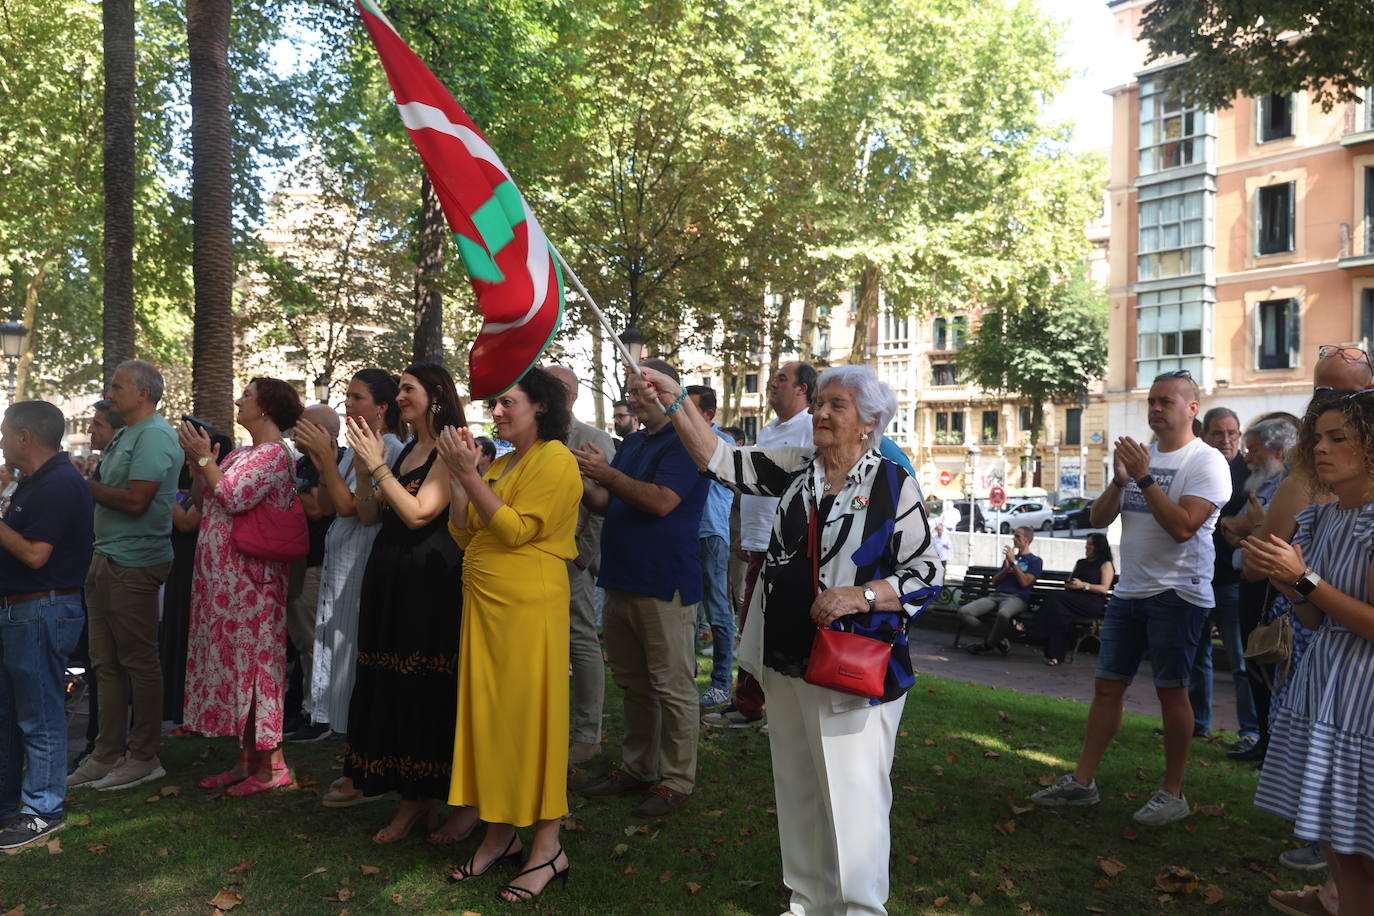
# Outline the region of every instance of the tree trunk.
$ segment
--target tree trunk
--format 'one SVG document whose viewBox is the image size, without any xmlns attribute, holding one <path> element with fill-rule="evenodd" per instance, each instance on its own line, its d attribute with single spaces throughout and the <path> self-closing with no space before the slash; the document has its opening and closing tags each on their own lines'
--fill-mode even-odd
<svg viewBox="0 0 1374 916">
<path fill-rule="evenodd" d="M 103 147 L 104 225 L 103 247 L 102 382 L 107 384 L 117 364 L 135 356 L 135 328 L 133 286 L 135 151 L 135 14 L 133 0 L 102 0 L 104 72 Z"/>
<path fill-rule="evenodd" d="M 592 362 L 593 386 L 595 393 L 595 424 L 596 428 L 605 430 L 606 426 L 606 416 L 605 412 L 606 400 L 601 393 L 605 390 L 605 369 L 603 363 L 603 353 L 604 345 L 602 324 L 593 315 L 588 323 L 592 342 Z"/>
<path fill-rule="evenodd" d="M 870 263 L 861 268 L 856 296 L 857 302 L 853 303 L 854 327 L 849 362 L 853 365 L 860 365 L 869 362 L 872 358 L 870 351 L 870 339 L 878 314 L 880 271 L 877 266 Z"/>
<path fill-rule="evenodd" d="M 781 300 L 768 328 L 769 342 L 769 361 L 766 375 L 761 373 L 759 381 L 760 392 L 763 396 L 763 409 L 761 413 L 761 423 L 767 420 L 771 411 L 766 395 L 769 385 L 778 372 L 782 349 L 785 341 L 790 307 L 790 293 L 779 296 Z"/>
<path fill-rule="evenodd" d="M 232 125 L 229 112 L 231 80 L 227 57 L 231 0 L 187 0 L 187 14 L 191 110 L 194 315 L 193 362 L 193 403 L 196 414 L 226 434 L 233 435 L 233 352 L 232 301 L 234 273 L 232 211 Z"/>
<path fill-rule="evenodd" d="M 816 298 L 814 291 L 804 299 L 800 330 L 800 338 L 798 349 L 801 361 L 811 363 L 815 358 L 815 345 L 817 309 Z"/>
<path fill-rule="evenodd" d="M 36 321 L 39 293 L 47 275 L 46 265 L 27 281 L 25 288 L 24 304 L 21 321 L 28 330 L 22 341 L 22 350 L 15 369 L 15 393 L 13 402 L 28 399 L 29 381 L 37 339 L 37 325 Z M 8 372 L 5 383 L 8 385 Z"/>
<path fill-rule="evenodd" d="M 413 349 L 413 362 L 444 363 L 442 297 L 439 284 L 444 264 L 444 238 L 447 227 L 437 195 L 426 172 L 422 177 L 418 257 L 416 268 L 415 301 L 415 327 Z"/>
</svg>

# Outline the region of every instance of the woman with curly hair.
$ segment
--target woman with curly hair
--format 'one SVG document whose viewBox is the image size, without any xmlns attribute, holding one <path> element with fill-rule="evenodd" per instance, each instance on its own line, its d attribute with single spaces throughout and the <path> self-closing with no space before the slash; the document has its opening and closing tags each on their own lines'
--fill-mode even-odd
<svg viewBox="0 0 1374 916">
<path fill-rule="evenodd" d="M 515 447 L 479 474 L 482 450 L 467 429 L 445 430 L 438 449 L 450 472 L 449 532 L 465 550 L 463 583 L 466 620 L 462 635 L 457 718 L 450 803 L 464 809 L 471 805 L 489 825 L 483 841 L 466 864 L 450 873 L 450 881 L 464 881 L 481 876 L 500 861 L 523 853 L 516 828 L 535 826 L 524 870 L 498 892 L 499 898 L 510 903 L 537 897 L 553 878 L 567 879 L 569 865 L 559 839 L 560 818 L 566 813 L 569 718 L 569 581 L 566 562 L 576 557 L 575 532 L 583 488 L 576 460 L 565 444 L 570 418 L 566 390 L 551 373 L 532 367 L 516 385 L 492 400 L 491 413 L 499 435 Z"/>
<path fill-rule="evenodd" d="M 271 378 L 253 378 L 236 404 L 236 422 L 252 436 L 252 445 L 232 450 L 219 466 L 216 461 L 218 450 L 205 430 L 186 421 L 179 431 L 180 442 L 194 471 L 193 499 L 202 511 L 192 587 L 185 689 L 185 727 L 206 737 L 241 736 L 241 755 L 233 768 L 199 781 L 202 788 L 225 788 L 227 796 L 240 797 L 293 784 L 281 750 L 286 658 L 286 616 L 287 564 L 255 558 L 236 549 L 231 538 L 234 520 L 266 501 L 286 511 L 295 500 L 294 461 L 281 435 L 295 425 L 303 410 L 299 396 L 288 382 Z"/>
<path fill-rule="evenodd" d="M 1371 912 L 1368 901 L 1374 901 L 1374 700 L 1374 605 L 1370 591 L 1374 546 L 1374 391 L 1358 391 L 1314 401 L 1305 418 L 1289 465 L 1293 473 L 1334 494 L 1336 501 L 1307 507 L 1297 517 L 1297 532 L 1290 544 L 1275 536 L 1243 541 L 1246 574 L 1267 576 L 1274 588 L 1289 599 L 1298 618 L 1315 632 L 1278 704 L 1255 800 L 1256 806 L 1293 822 L 1296 837 L 1321 843 L 1341 900 L 1340 912 Z"/>
</svg>

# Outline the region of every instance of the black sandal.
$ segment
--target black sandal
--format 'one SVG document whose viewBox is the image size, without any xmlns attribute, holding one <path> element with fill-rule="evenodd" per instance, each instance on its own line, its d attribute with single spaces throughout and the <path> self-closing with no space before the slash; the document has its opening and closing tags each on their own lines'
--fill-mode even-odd
<svg viewBox="0 0 1374 916">
<path fill-rule="evenodd" d="M 505 885 L 497 891 L 496 897 L 498 901 L 506 903 L 524 903 L 539 897 L 556 880 L 562 880 L 565 887 L 570 869 L 570 864 L 560 871 L 554 866 L 559 855 L 564 855 L 564 851 L 561 846 L 551 859 L 533 868 L 527 869 L 516 875 L 516 879 L 548 867 L 555 873 L 538 893 L 510 884 Z M 511 901 L 502 895 L 508 892 L 517 898 Z"/>
<path fill-rule="evenodd" d="M 488 865 L 480 871 L 472 871 L 473 858 L 447 875 L 448 883 L 460 883 L 475 878 L 483 876 L 499 863 L 510 859 L 518 860 L 523 851 L 523 847 L 512 851 L 512 847 L 519 839 L 518 833 L 514 833 L 502 854 L 488 863 Z"/>
</svg>

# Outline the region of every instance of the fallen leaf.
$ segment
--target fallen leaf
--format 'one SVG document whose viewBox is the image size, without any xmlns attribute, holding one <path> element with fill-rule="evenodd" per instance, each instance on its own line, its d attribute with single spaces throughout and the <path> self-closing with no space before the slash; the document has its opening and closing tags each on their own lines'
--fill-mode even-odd
<svg viewBox="0 0 1374 916">
<path fill-rule="evenodd" d="M 1215 885 L 1209 885 L 1203 889 L 1201 897 L 1204 903 L 1210 905 L 1220 902 L 1224 897 L 1223 892 Z"/>
<path fill-rule="evenodd" d="M 368 865 L 359 865 L 359 870 L 362 875 L 375 875 L 379 873 L 381 869 L 379 867 Z"/>
<path fill-rule="evenodd" d="M 630 826 L 623 829 L 623 834 L 627 837 L 633 836 L 638 830 L 637 826 Z"/>
<path fill-rule="evenodd" d="M 998 759 L 1002 756 L 1000 753 L 994 751 L 988 750 L 983 752 L 983 758 Z"/>
<path fill-rule="evenodd" d="M 665 883 L 672 878 L 672 870 L 661 872 L 658 878 L 659 883 Z"/>
<path fill-rule="evenodd" d="M 1259 865 L 1253 862 L 1249 864 L 1249 869 L 1252 871 L 1265 876 L 1273 883 L 1277 884 L 1278 880 L 1273 873 L 1264 869 Z"/>
<path fill-rule="evenodd" d="M 984 903 L 983 899 L 976 893 L 971 893 L 968 900 L 969 904 L 973 906 L 982 906 Z"/>
<path fill-rule="evenodd" d="M 335 900 L 339 902 L 346 902 L 352 899 L 356 896 L 354 891 L 346 887 L 341 887 L 336 891 L 335 896 L 324 898 L 328 900 Z"/>
<path fill-rule="evenodd" d="M 108 849 L 108 845 L 97 843 L 87 844 L 86 849 L 93 854 L 99 855 L 104 853 Z"/>
<path fill-rule="evenodd" d="M 1145 781 L 1147 778 L 1144 768 L 1141 766 L 1137 766 L 1135 769 L 1135 775 L 1138 781 Z"/>
<path fill-rule="evenodd" d="M 695 895 L 699 891 L 701 887 L 698 883 L 692 882 L 687 882 L 685 886 L 689 893 Z"/>
<path fill-rule="evenodd" d="M 1223 817 L 1225 813 L 1224 806 L 1211 804 L 1212 805 L 1202 805 L 1197 807 L 1197 812 L 1207 816 L 1218 817 Z"/>
<path fill-rule="evenodd" d="M 248 871 L 252 867 L 253 863 L 250 861 L 245 860 L 228 869 L 229 873 L 234 874 L 242 874 Z"/>
<path fill-rule="evenodd" d="M 323 866 L 319 866 L 303 876 L 302 880 L 318 874 L 326 873 L 327 868 Z"/>
<path fill-rule="evenodd" d="M 1013 815 L 1018 815 L 1027 813 L 1033 810 L 1034 805 L 1022 806 L 1018 805 L 1010 794 L 1007 798 L 1007 802 L 1010 810 Z"/>
<path fill-rule="evenodd" d="M 1090 913 L 1100 914 L 1104 914 L 1106 911 L 1100 907 L 1089 906 L 1086 911 Z"/>
<path fill-rule="evenodd" d="M 933 905 L 937 907 L 942 907 L 948 903 L 952 899 L 948 896 L 940 896 L 933 901 Z"/>
<path fill-rule="evenodd" d="M 937 765 L 933 765 L 930 769 L 935 775 L 939 776 L 943 776 L 944 771 L 942 766 Z"/>
<path fill-rule="evenodd" d="M 1094 887 L 1100 889 L 1108 889 L 1111 885 L 1110 881 L 1106 878 L 1099 878 L 1094 883 Z"/>
<path fill-rule="evenodd" d="M 1004 711 L 998 709 L 997 713 L 999 720 L 1004 721 L 1008 721 L 1009 715 Z"/>
<path fill-rule="evenodd" d="M 1004 836 L 1009 836 L 1015 831 L 1016 823 L 1014 820 L 1008 820 L 1005 824 L 997 823 L 994 824 L 994 829 Z"/>
<path fill-rule="evenodd" d="M 21 904 L 4 913 L 3 916 L 24 916 L 25 912 L 25 905 Z"/>
<path fill-rule="evenodd" d="M 403 904 L 404 900 L 402 893 L 393 893 L 390 898 L 392 902 L 399 905 Z"/>
<path fill-rule="evenodd" d="M 1155 876 L 1155 886 L 1167 894 L 1189 894 L 1197 889 L 1199 882 L 1198 876 L 1190 870 L 1179 866 L 1169 866 L 1165 872 Z"/>
<path fill-rule="evenodd" d="M 165 786 L 160 789 L 160 795 L 164 797 L 175 797 L 180 795 L 181 790 L 179 786 Z"/>
<path fill-rule="evenodd" d="M 88 826 L 91 822 L 91 816 L 88 814 L 81 814 L 83 815 L 77 815 L 67 821 L 70 826 Z"/>
<path fill-rule="evenodd" d="M 1204 760 L 1198 760 L 1196 761 L 1201 767 L 1211 769 L 1213 765 L 1209 762 Z"/>
<path fill-rule="evenodd" d="M 1130 840 L 1137 839 L 1140 835 L 1140 831 L 1133 829 L 1128 829 L 1123 832 L 1123 838 Z"/>
<path fill-rule="evenodd" d="M 898 732 L 899 737 L 908 737 L 908 732 L 904 730 L 902 730 Z"/>
<path fill-rule="evenodd" d="M 1219 875 L 1226 875 L 1230 873 L 1228 868 L 1224 866 L 1214 866 L 1214 872 Z"/>
<path fill-rule="evenodd" d="M 1053 786 L 1056 781 L 1056 777 L 1052 774 L 1047 772 L 1041 774 L 1036 781 L 1041 786 L 1046 787 Z"/>
<path fill-rule="evenodd" d="M 762 881 L 752 880 L 738 880 L 736 883 L 747 888 L 753 888 L 761 885 Z"/>
<path fill-rule="evenodd" d="M 959 762 L 960 758 L 958 754 L 952 751 L 951 751 L 946 754 L 946 758 L 948 762 L 952 764 Z"/>
<path fill-rule="evenodd" d="M 237 893 L 226 888 L 222 888 L 209 903 L 213 906 L 220 910 L 225 911 L 232 909 L 243 902 L 243 898 Z"/>
<path fill-rule="evenodd" d="M 932 739 L 926 738 L 923 742 L 925 746 L 934 746 L 935 742 Z"/>
<path fill-rule="evenodd" d="M 156 855 L 160 857 L 168 857 L 170 854 L 170 848 L 166 847 L 159 847 L 156 851 Z"/>
<path fill-rule="evenodd" d="M 63 851 L 60 838 L 54 838 L 46 843 L 46 848 L 50 855 L 54 855 L 62 853 Z"/>
<path fill-rule="evenodd" d="M 620 843 L 622 844 L 616 844 L 611 853 L 611 858 L 616 858 L 624 854 L 629 850 L 629 846 L 626 844 Z"/>
<path fill-rule="evenodd" d="M 908 854 L 906 858 L 909 863 L 914 865 L 920 861 L 918 856 Z"/>
<path fill-rule="evenodd" d="M 722 809 L 713 809 L 706 812 L 706 816 L 717 817 L 721 816 L 726 812 Z"/>
<path fill-rule="evenodd" d="M 1103 872 L 1110 877 L 1114 877 L 1126 869 L 1126 865 L 1114 857 L 1098 857 L 1098 863 Z"/>
</svg>

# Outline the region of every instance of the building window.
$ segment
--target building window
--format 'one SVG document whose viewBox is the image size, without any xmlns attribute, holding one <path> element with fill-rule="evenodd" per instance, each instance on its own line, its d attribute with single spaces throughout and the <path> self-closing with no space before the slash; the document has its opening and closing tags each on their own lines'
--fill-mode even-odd
<svg viewBox="0 0 1374 916">
<path fill-rule="evenodd" d="M 1064 445 L 1081 446 L 1082 408 L 1067 408 L 1065 417 Z"/>
<path fill-rule="evenodd" d="M 1139 81 L 1140 101 L 1140 131 L 1139 174 L 1144 175 L 1205 161 L 1206 115 L 1198 109 L 1185 106 L 1174 93 L 1165 91 L 1160 74 Z"/>
<path fill-rule="evenodd" d="M 1363 207 L 1364 229 L 1364 244 L 1363 253 L 1367 255 L 1374 254 L 1374 167 L 1368 167 L 1363 168 L 1364 182 L 1364 198 Z M 1373 103 L 1370 108 L 1374 108 Z"/>
<path fill-rule="evenodd" d="M 999 431 L 1000 413 L 995 410 L 984 410 L 982 414 L 982 427 L 981 436 L 983 445 L 996 445 L 999 440 Z"/>
<path fill-rule="evenodd" d="M 962 411 L 941 411 L 936 413 L 936 421 L 935 440 L 936 444 L 959 445 L 964 443 L 964 415 Z"/>
<path fill-rule="evenodd" d="M 948 349 L 948 321 L 945 317 L 934 318 L 933 324 L 932 341 L 932 347 L 934 350 L 941 351 Z"/>
<path fill-rule="evenodd" d="M 1367 351 L 1370 344 L 1374 339 L 1374 289 L 1363 289 L 1362 293 L 1360 318 L 1361 322 L 1361 337 Z"/>
<path fill-rule="evenodd" d="M 885 433 L 887 437 L 897 442 L 903 443 L 907 441 L 910 429 L 910 410 L 899 407 L 894 414 Z"/>
<path fill-rule="evenodd" d="M 745 376 L 745 393 L 758 393 L 758 373 L 747 373 Z"/>
<path fill-rule="evenodd" d="M 910 345 L 909 328 L 909 318 L 904 316 L 900 317 L 888 312 L 883 315 L 881 328 L 880 349 L 908 349 Z"/>
<path fill-rule="evenodd" d="M 1196 379 L 1204 379 L 1205 355 L 1211 352 L 1211 287 L 1191 286 L 1167 290 L 1140 293 L 1137 297 L 1137 387 L 1148 387 L 1155 376 L 1163 372 L 1178 369 L 1188 369 Z"/>
<path fill-rule="evenodd" d="M 1258 139 L 1260 143 L 1293 136 L 1293 96 L 1275 93 L 1257 99 Z"/>
<path fill-rule="evenodd" d="M 1297 366 L 1299 357 L 1299 305 L 1297 299 L 1285 299 L 1259 302 L 1256 307 L 1257 368 L 1262 370 L 1275 369 L 1289 369 Z"/>
<path fill-rule="evenodd" d="M 932 385 L 939 386 L 951 386 L 959 384 L 956 364 L 950 363 L 937 363 L 932 365 Z"/>
<path fill-rule="evenodd" d="M 951 349 L 957 350 L 962 348 L 967 340 L 968 330 L 968 317 L 960 315 L 951 319 L 950 326 L 950 343 Z"/>
<path fill-rule="evenodd" d="M 1293 251 L 1294 246 L 1295 197 L 1293 181 L 1259 188 L 1256 195 L 1257 223 L 1257 253 L 1264 255 Z"/>
<path fill-rule="evenodd" d="M 879 378 L 896 391 L 906 391 L 910 386 L 910 373 L 911 359 L 908 355 L 895 358 L 887 358 L 880 361 L 879 368 Z"/>
<path fill-rule="evenodd" d="M 757 428 L 757 417 L 751 415 L 743 417 L 742 424 L 746 444 L 752 445 L 756 442 Z"/>
<path fill-rule="evenodd" d="M 1019 412 L 1020 429 L 1023 431 L 1030 431 L 1032 426 L 1032 408 L 1028 405 L 1020 405 Z"/>
<path fill-rule="evenodd" d="M 1212 192 L 1208 186 L 1206 176 L 1196 176 L 1191 178 L 1143 186 L 1139 191 L 1138 280 L 1146 281 L 1201 274 L 1207 272 L 1209 247 L 1206 241 L 1212 236 L 1208 230 L 1212 217 Z"/>
</svg>

